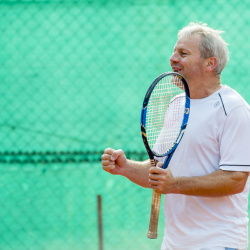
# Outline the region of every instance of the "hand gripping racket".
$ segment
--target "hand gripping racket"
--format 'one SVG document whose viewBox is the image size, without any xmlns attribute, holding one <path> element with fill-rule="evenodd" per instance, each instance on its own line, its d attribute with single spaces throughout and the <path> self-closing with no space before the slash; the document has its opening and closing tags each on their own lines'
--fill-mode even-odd
<svg viewBox="0 0 250 250">
<path fill-rule="evenodd" d="M 150 159 L 152 167 L 156 167 L 156 161 L 154 157 L 166 157 L 163 167 L 164 168 L 168 167 L 169 162 L 182 138 L 186 128 L 188 120 L 190 108 L 190 99 L 189 89 L 186 80 L 178 73 L 171 72 L 169 73 L 164 73 L 156 78 L 149 88 L 144 99 L 141 117 L 141 130 L 143 141 Z M 157 238 L 157 233 L 159 214 L 161 195 L 158 191 L 153 190 L 149 228 L 147 237 L 152 239 Z"/>
</svg>

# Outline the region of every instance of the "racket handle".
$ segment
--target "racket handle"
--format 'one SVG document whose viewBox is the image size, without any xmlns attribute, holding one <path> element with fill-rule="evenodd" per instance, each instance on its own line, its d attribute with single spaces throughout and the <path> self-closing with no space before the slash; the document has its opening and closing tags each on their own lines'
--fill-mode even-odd
<svg viewBox="0 0 250 250">
<path fill-rule="evenodd" d="M 158 224 L 159 216 L 160 207 L 161 197 L 161 193 L 157 192 L 158 191 L 153 190 L 152 201 L 151 206 L 151 210 L 150 219 L 149 228 L 148 232 L 147 237 L 151 239 L 156 239 L 157 237 Z"/>
</svg>

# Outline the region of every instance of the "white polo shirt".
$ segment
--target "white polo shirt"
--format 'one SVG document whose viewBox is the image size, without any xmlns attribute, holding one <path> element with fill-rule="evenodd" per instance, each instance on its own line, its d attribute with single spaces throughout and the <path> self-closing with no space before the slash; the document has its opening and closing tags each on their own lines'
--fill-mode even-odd
<svg viewBox="0 0 250 250">
<path fill-rule="evenodd" d="M 203 99 L 192 99 L 191 102 L 189 121 L 184 135 L 171 160 L 169 166 L 174 176 L 186 176 L 186 177 L 207 175 L 219 169 L 233 171 L 243 171 L 250 172 L 250 107 L 238 93 L 227 86 L 223 86 L 222 88 L 208 97 Z M 170 249 L 197 250 L 205 247 L 214 246 L 230 247 L 241 249 L 247 249 L 248 241 L 248 203 L 249 183 L 248 181 L 243 192 L 235 195 L 220 197 L 214 197 L 210 198 L 175 194 L 166 194 L 164 200 L 165 226 L 165 233 L 162 245 L 162 250 Z"/>
</svg>

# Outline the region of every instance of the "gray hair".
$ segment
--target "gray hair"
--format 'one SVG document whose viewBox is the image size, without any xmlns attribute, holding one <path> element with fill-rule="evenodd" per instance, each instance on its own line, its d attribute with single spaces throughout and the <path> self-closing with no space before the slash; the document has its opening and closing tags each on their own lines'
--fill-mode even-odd
<svg viewBox="0 0 250 250">
<path fill-rule="evenodd" d="M 218 62 L 217 67 L 216 65 L 215 72 L 218 74 L 220 74 L 226 65 L 229 59 L 228 52 L 228 47 L 227 49 L 228 44 L 223 40 L 220 34 L 224 32 L 223 31 L 215 30 L 207 26 L 207 24 L 202 24 L 190 22 L 189 25 L 185 27 L 178 32 L 178 39 L 182 38 L 183 37 L 189 37 L 195 34 L 200 34 L 201 36 L 201 41 L 199 47 L 201 53 L 201 57 L 203 58 L 216 57 Z"/>
</svg>

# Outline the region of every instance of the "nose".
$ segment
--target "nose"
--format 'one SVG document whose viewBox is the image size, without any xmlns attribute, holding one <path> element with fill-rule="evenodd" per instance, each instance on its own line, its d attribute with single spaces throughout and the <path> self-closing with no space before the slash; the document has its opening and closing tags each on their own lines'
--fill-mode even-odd
<svg viewBox="0 0 250 250">
<path fill-rule="evenodd" d="M 169 59 L 171 63 L 175 63 L 180 61 L 180 58 L 176 52 L 173 52 L 173 53 Z"/>
</svg>

